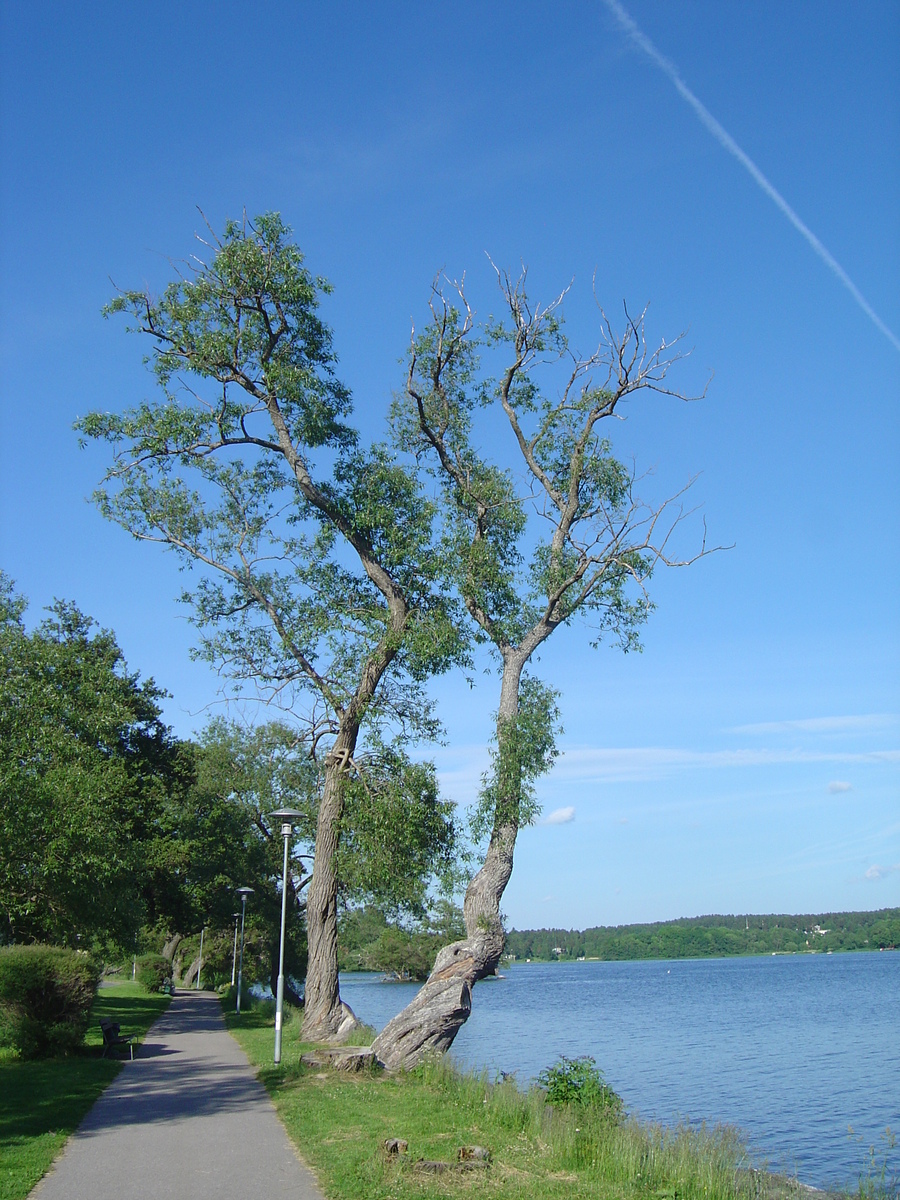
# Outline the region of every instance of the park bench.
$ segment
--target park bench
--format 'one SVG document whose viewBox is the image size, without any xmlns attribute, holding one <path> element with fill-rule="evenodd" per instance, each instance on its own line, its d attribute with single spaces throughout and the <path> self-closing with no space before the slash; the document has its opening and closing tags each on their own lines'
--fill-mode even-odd
<svg viewBox="0 0 900 1200">
<path fill-rule="evenodd" d="M 135 1036 L 121 1037 L 119 1023 L 104 1019 L 99 1022 L 103 1038 L 103 1048 L 101 1057 L 105 1057 L 114 1051 L 127 1046 L 130 1051 L 132 1061 L 133 1061 Z"/>
</svg>

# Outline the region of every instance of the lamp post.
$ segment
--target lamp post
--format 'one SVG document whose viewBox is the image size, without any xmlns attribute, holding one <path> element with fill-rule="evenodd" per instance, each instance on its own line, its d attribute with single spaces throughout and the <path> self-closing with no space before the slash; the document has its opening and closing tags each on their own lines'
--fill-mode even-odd
<svg viewBox="0 0 900 1200">
<path fill-rule="evenodd" d="M 236 889 L 241 898 L 242 905 L 241 916 L 240 945 L 240 952 L 237 985 L 236 1014 L 240 1014 L 241 1006 L 242 971 L 243 959 L 244 934 L 246 903 L 248 896 L 254 892 L 254 889 L 246 887 Z"/>
<path fill-rule="evenodd" d="M 232 969 L 231 986 L 235 985 L 236 976 L 237 958 L 238 923 L 241 914 L 237 913 L 233 913 L 234 925 L 233 963 Z"/>
<path fill-rule="evenodd" d="M 202 957 L 203 953 L 203 943 L 205 930 L 205 926 L 201 928 L 201 934 L 199 954 L 197 979 L 196 980 L 195 990 L 199 990 L 201 986 L 201 978 L 203 961 Z"/>
<path fill-rule="evenodd" d="M 287 883 L 289 844 L 293 827 L 293 821 L 304 815 L 298 810 L 285 808 L 277 810 L 270 815 L 281 822 L 281 833 L 284 839 L 283 877 L 279 958 L 279 971 L 277 983 L 275 1029 L 274 1063 L 279 1064 L 281 1060 L 284 982 L 284 949 L 285 943 Z"/>
</svg>

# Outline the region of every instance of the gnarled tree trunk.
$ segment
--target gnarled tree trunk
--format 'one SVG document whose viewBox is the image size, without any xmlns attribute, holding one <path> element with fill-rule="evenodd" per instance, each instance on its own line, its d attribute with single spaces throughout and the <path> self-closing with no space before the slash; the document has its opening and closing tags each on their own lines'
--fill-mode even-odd
<svg viewBox="0 0 900 1200">
<path fill-rule="evenodd" d="M 339 734 L 328 757 L 323 794 L 318 813 L 313 872 L 307 899 L 308 961 L 304 997 L 304 1041 L 332 1041 L 344 1039 L 358 1024 L 352 1010 L 341 1001 L 339 991 L 337 951 L 337 882 L 335 864 L 344 799 L 341 772 L 345 770 L 355 748 L 357 731 L 353 729 Z"/>
<path fill-rule="evenodd" d="M 371 1047 L 388 1070 L 412 1069 L 426 1054 L 447 1052 L 472 1009 L 472 987 L 479 980 L 495 972 L 506 940 L 500 916 L 500 901 L 512 873 L 519 809 L 519 779 L 501 775 L 494 826 L 483 865 L 469 884 L 463 905 L 467 937 L 439 950 L 431 975 L 411 1003 L 382 1030 Z M 507 652 L 504 657 L 497 735 L 501 761 L 503 757 L 503 740 L 514 726 L 518 711 L 518 689 L 526 655 Z"/>
<path fill-rule="evenodd" d="M 172 963 L 176 952 L 183 939 L 183 934 L 177 932 L 168 936 L 161 952 L 162 956 Z"/>
</svg>

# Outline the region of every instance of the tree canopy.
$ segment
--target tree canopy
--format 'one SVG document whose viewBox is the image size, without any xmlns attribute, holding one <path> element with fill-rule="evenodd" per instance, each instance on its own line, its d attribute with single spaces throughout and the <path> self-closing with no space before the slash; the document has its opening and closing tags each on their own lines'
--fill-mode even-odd
<svg viewBox="0 0 900 1200">
<path fill-rule="evenodd" d="M 466 653 L 447 584 L 447 563 L 433 534 L 434 505 L 387 444 L 364 445 L 350 423 L 351 396 L 336 374 L 331 331 L 319 314 L 320 299 L 331 289 L 324 279 L 310 275 L 285 223 L 271 212 L 251 221 L 229 222 L 159 295 L 125 290 L 108 305 L 107 314 L 124 314 L 153 347 L 149 358 L 162 398 L 114 413 L 90 413 L 77 423 L 82 435 L 108 442 L 114 460 L 96 497 L 102 512 L 142 540 L 161 542 L 193 568 L 184 596 L 199 632 L 199 650 L 241 689 L 249 688 L 287 710 L 321 776 L 312 879 L 306 896 L 310 954 L 306 994 L 306 1028 L 325 1038 L 345 1029 L 351 1016 L 339 1000 L 337 969 L 338 864 L 342 837 L 389 847 L 390 841 L 365 825 L 366 806 L 351 827 L 346 801 L 359 786 L 388 813 L 398 797 L 433 793 L 433 786 L 406 757 L 404 742 L 434 735 L 437 728 L 422 683 Z M 428 819 L 437 812 L 433 800 L 417 810 Z"/>
<path fill-rule="evenodd" d="M 16 595 L 11 581 L 0 572 L 0 899 L 4 922 L 3 937 L 9 940 L 45 940 L 74 945 L 80 937 L 106 936 L 128 942 L 143 917 L 142 848 L 152 834 L 158 812 L 177 783 L 183 766 L 176 743 L 161 720 L 159 702 L 163 694 L 154 682 L 129 671 L 112 632 L 100 629 L 72 603 L 55 601 L 45 619 L 30 633 L 24 626 L 25 599 Z"/>
<path fill-rule="evenodd" d="M 593 644 L 610 640 L 626 651 L 639 648 L 639 630 L 653 608 L 647 586 L 657 565 L 682 565 L 706 553 L 705 542 L 691 558 L 679 558 L 669 546 L 683 515 L 679 495 L 650 502 L 639 495 L 636 472 L 616 457 L 604 429 L 631 396 L 652 391 L 674 396 L 666 377 L 680 356 L 676 341 L 647 345 L 642 314 L 636 321 L 626 313 L 625 331 L 617 334 L 602 310 L 598 348 L 584 357 L 574 352 L 565 334 L 561 312 L 565 292 L 544 307 L 531 301 L 524 270 L 518 278 L 496 270 L 504 316 L 478 323 L 461 284 L 438 279 L 433 286 L 428 323 L 412 340 L 405 389 L 393 409 L 396 433 L 433 479 L 444 521 L 443 539 L 456 586 L 479 639 L 491 647 L 501 674 L 491 769 L 484 778 L 474 829 L 487 841 L 482 866 L 468 884 L 464 906 L 467 937 L 439 952 L 430 978 L 415 1000 L 380 1033 L 373 1046 L 391 1067 L 411 1067 L 427 1052 L 448 1048 L 471 1008 L 473 983 L 496 970 L 504 944 L 500 902 L 511 875 L 518 830 L 538 814 L 533 784 L 554 760 L 558 709 L 554 689 L 526 672 L 546 639 L 580 617 L 593 628 Z"/>
</svg>

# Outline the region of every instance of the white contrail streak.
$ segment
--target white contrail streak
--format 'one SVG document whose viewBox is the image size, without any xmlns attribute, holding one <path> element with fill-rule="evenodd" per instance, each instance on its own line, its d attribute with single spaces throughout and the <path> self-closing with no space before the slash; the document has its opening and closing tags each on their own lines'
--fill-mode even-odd
<svg viewBox="0 0 900 1200">
<path fill-rule="evenodd" d="M 900 340 L 877 314 L 842 267 L 755 164 L 683 81 L 675 65 L 658 51 L 617 0 L 601 0 L 632 40 L 669 78 L 679 93 L 695 112 L 703 124 L 723 147 L 742 164 L 761 189 L 777 206 L 846 288 L 863 311 L 899 352 Z"/>
</svg>

